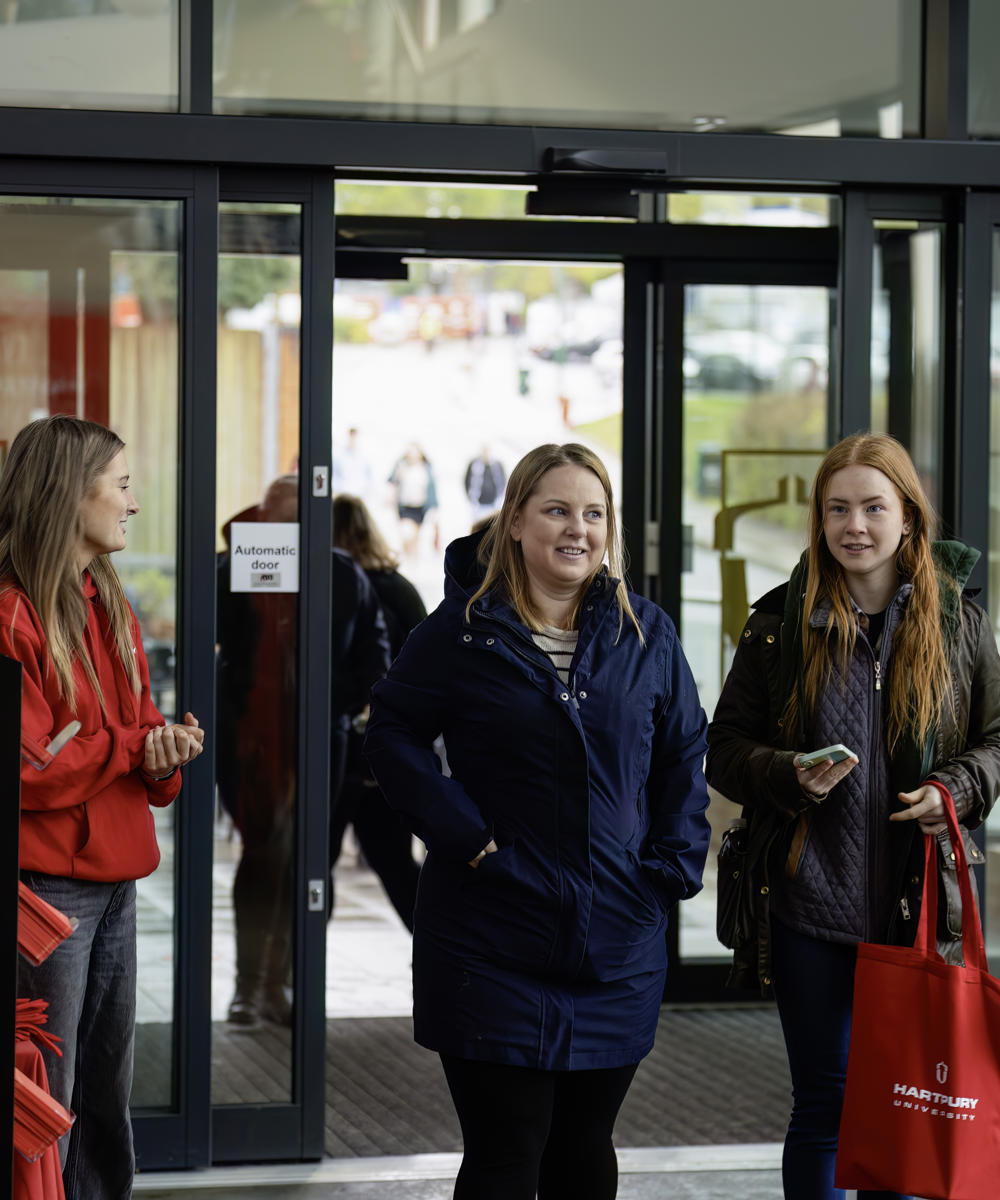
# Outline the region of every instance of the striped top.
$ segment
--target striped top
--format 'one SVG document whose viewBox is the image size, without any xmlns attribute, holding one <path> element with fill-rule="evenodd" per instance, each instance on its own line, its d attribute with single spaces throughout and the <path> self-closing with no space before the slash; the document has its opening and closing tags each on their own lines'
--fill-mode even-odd
<svg viewBox="0 0 1000 1200">
<path fill-rule="evenodd" d="M 546 625 L 541 632 L 532 632 L 532 639 L 538 648 L 550 657 L 560 679 L 564 685 L 569 686 L 569 671 L 578 640 L 578 630 L 563 630 Z"/>
</svg>

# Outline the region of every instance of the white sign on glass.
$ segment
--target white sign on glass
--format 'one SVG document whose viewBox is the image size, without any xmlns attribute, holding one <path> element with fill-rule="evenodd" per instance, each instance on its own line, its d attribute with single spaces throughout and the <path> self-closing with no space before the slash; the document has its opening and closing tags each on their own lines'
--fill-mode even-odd
<svg viewBox="0 0 1000 1200">
<path fill-rule="evenodd" d="M 231 525 L 230 586 L 232 592 L 299 592 L 298 550 L 299 546 L 299 525 L 295 523 L 263 522 L 241 523 L 235 522 Z"/>
</svg>

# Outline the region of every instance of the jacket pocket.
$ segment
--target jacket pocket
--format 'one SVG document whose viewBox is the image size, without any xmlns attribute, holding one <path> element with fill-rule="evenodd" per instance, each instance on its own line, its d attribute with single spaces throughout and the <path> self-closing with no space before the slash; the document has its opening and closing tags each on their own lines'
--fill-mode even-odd
<svg viewBox="0 0 1000 1200">
<path fill-rule="evenodd" d="M 480 944 L 488 957 L 539 967 L 548 963 L 558 927 L 560 901 L 559 890 L 555 880 L 547 881 L 513 843 L 501 846 L 495 853 L 487 854 L 474 869 L 464 865 L 458 869 L 459 891 L 446 917 L 452 926 L 463 931 L 463 940 Z"/>
<path fill-rule="evenodd" d="M 812 809 L 802 812 L 796 822 L 785 862 L 784 871 L 786 878 L 793 880 L 798 877 L 808 843 L 812 820 Z"/>
</svg>

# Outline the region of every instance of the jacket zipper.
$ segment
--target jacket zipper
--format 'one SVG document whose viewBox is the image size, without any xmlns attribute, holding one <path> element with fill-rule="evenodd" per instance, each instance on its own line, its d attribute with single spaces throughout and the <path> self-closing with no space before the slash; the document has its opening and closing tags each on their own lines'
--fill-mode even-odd
<svg viewBox="0 0 1000 1200">
<path fill-rule="evenodd" d="M 873 719 L 871 723 L 871 746 L 877 750 L 869 755 L 868 790 L 868 817 L 871 842 L 871 853 L 866 856 L 866 887 L 867 901 L 865 919 L 866 940 L 872 940 L 873 934 L 872 920 L 875 910 L 875 896 L 870 863 L 878 861 L 880 837 L 877 818 L 878 806 L 875 796 L 874 769 L 882 751 L 881 728 L 881 654 L 885 648 L 887 640 L 883 634 L 879 654 L 871 649 L 874 670 Z"/>
</svg>

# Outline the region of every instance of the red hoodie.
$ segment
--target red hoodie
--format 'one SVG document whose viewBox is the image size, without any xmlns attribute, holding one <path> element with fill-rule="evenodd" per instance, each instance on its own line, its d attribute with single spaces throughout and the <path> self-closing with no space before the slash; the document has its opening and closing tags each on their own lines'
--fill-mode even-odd
<svg viewBox="0 0 1000 1200">
<path fill-rule="evenodd" d="M 159 854 L 150 805 L 165 806 L 175 798 L 181 787 L 180 771 L 157 783 L 142 775 L 147 730 L 165 723 L 150 698 L 148 668 L 136 619 L 132 613 L 132 634 L 142 693 L 136 697 L 120 663 L 108 619 L 88 572 L 82 582 L 88 610 L 84 639 L 105 699 L 106 714 L 79 664 L 75 665 L 76 709 L 71 709 L 59 692 L 44 633 L 36 611 L 20 588 L 11 585 L 0 594 L 0 652 L 22 663 L 20 868 L 66 877 L 115 882 L 147 876 L 158 866 Z M 81 729 L 53 756 L 47 746 L 73 720 L 80 721 Z"/>
</svg>

